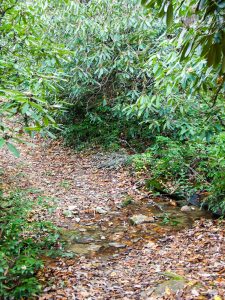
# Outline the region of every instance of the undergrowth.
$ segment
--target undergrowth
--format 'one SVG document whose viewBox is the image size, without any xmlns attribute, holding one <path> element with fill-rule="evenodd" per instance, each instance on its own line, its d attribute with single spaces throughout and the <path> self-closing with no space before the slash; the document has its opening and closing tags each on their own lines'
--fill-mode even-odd
<svg viewBox="0 0 225 300">
<path fill-rule="evenodd" d="M 0 299 L 31 299 L 37 295 L 41 290 L 41 286 L 36 277 L 38 270 L 43 267 L 42 255 L 47 255 L 55 246 L 59 236 L 57 228 L 51 222 L 35 221 L 29 220 L 29 214 L 32 210 L 34 202 L 19 190 L 6 197 L 4 197 L 1 191 L 0 204 L 1 209 L 0 214 Z"/>
<path fill-rule="evenodd" d="M 168 137 L 160 136 L 156 137 L 154 144 L 141 154 L 134 155 L 132 161 L 134 168 L 139 172 L 144 172 L 149 178 L 146 182 L 147 187 L 153 191 L 170 195 L 177 195 L 186 199 L 195 193 L 202 192 L 204 195 L 202 203 L 207 204 L 212 211 L 225 214 L 225 161 L 224 157 L 225 151 L 225 136 L 222 132 L 210 143 L 202 141 L 192 141 L 182 142 L 173 140 Z"/>
<path fill-rule="evenodd" d="M 105 149 L 114 151 L 124 147 L 134 153 L 144 151 L 150 143 L 151 137 L 147 126 L 141 125 L 135 120 L 126 119 L 126 117 L 122 117 L 110 107 L 106 105 L 100 105 L 97 109 L 87 112 L 81 108 L 78 109 L 74 109 L 74 113 L 70 111 L 70 114 L 64 122 L 70 123 L 64 128 L 63 135 L 65 144 L 73 147 L 77 150 L 81 150 L 97 146 Z"/>
</svg>

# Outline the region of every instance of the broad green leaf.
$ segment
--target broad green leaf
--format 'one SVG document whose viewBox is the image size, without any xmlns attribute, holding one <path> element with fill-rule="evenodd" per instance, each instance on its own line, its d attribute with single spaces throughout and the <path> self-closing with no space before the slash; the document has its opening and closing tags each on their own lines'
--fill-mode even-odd
<svg viewBox="0 0 225 300">
<path fill-rule="evenodd" d="M 0 139 L 0 148 L 2 148 L 5 144 L 6 143 L 5 139 L 1 138 Z"/>
<path fill-rule="evenodd" d="M 35 131 L 39 132 L 41 129 L 41 127 L 25 127 L 24 129 L 27 131 Z"/>
<path fill-rule="evenodd" d="M 29 108 L 29 104 L 27 103 L 25 103 L 22 107 L 22 111 L 21 109 L 22 114 L 26 114 L 26 112 L 27 112 Z"/>
<path fill-rule="evenodd" d="M 8 142 L 6 143 L 8 150 L 9 148 L 9 150 L 15 157 L 19 158 L 20 157 L 20 153 L 18 149 L 12 144 Z"/>
<path fill-rule="evenodd" d="M 214 65 L 215 61 L 216 52 L 215 49 L 215 45 L 212 45 L 208 53 L 207 59 L 207 63 L 209 67 L 213 65 Z"/>
<path fill-rule="evenodd" d="M 172 25 L 173 21 L 173 6 L 171 2 L 170 3 L 168 7 L 166 15 L 166 19 L 167 27 L 170 27 Z"/>
</svg>

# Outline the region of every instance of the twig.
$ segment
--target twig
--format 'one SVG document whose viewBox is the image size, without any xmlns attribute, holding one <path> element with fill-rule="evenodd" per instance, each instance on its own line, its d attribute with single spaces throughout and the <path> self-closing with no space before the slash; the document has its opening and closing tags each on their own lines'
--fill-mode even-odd
<svg viewBox="0 0 225 300">
<path fill-rule="evenodd" d="M 221 90 L 223 86 L 223 82 L 224 84 L 223 80 L 222 82 L 218 88 L 215 95 L 214 95 L 213 99 L 213 103 L 211 107 L 209 108 L 213 108 L 215 106 L 216 102 L 216 101 Z"/>
<path fill-rule="evenodd" d="M 120 138 L 119 140 L 122 142 L 125 142 L 131 150 L 135 153 L 137 153 L 137 151 L 125 140 Z"/>
</svg>

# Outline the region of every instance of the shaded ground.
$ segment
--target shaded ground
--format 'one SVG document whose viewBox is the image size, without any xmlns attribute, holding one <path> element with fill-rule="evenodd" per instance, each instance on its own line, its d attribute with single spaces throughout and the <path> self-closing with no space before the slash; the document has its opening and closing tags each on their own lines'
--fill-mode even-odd
<svg viewBox="0 0 225 300">
<path fill-rule="evenodd" d="M 16 159 L 6 152 L 1 152 L 1 165 L 4 169 L 6 178 L 5 183 L 5 190 L 18 187 L 25 189 L 30 189 L 30 194 L 34 199 L 38 197 L 49 198 L 50 203 L 54 203 L 56 208 L 53 212 L 46 208 L 41 211 L 35 211 L 30 215 L 30 219 L 49 219 L 62 228 L 62 237 L 68 241 L 67 248 L 78 254 L 74 259 L 66 259 L 46 260 L 46 266 L 38 275 L 45 288 L 39 299 L 213 299 L 217 300 L 222 299 L 225 292 L 225 262 L 224 223 L 200 218 L 205 214 L 200 211 L 182 213 L 173 201 L 163 203 L 161 199 L 154 199 L 156 206 L 150 196 L 144 189 L 139 188 L 138 180 L 123 164 L 126 154 L 122 153 L 110 155 L 93 153 L 75 154 L 69 149 L 65 148 L 58 142 L 51 144 L 37 140 L 34 147 L 30 146 L 21 146 L 21 159 Z M 134 226 L 130 224 L 130 216 L 140 213 L 152 218 L 152 222 Z M 122 203 L 131 203 L 122 209 Z M 201 219 L 194 223 L 194 219 Z"/>
</svg>

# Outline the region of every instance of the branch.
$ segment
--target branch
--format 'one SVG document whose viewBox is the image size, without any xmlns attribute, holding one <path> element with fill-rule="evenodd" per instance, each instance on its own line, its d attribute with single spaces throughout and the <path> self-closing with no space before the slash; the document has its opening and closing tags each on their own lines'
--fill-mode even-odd
<svg viewBox="0 0 225 300">
<path fill-rule="evenodd" d="M 209 108 L 213 108 L 215 106 L 216 102 L 216 101 L 221 90 L 223 86 L 223 83 L 225 82 L 222 81 L 217 90 L 216 93 L 213 98 L 213 103 L 211 107 Z"/>
<path fill-rule="evenodd" d="M 217 116 L 218 119 L 221 125 L 221 126 L 225 128 L 225 124 L 221 118 L 220 116 Z"/>
</svg>

